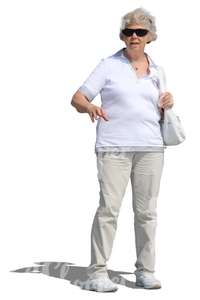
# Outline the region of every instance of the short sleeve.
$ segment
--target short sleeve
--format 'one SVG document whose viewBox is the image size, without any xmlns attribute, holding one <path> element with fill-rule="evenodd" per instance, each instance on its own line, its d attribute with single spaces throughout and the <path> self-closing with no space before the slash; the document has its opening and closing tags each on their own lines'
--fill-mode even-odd
<svg viewBox="0 0 200 300">
<path fill-rule="evenodd" d="M 90 101 L 92 101 L 97 95 L 100 92 L 104 85 L 106 80 L 106 59 L 103 58 L 91 73 L 88 77 L 83 83 L 82 85 L 78 90 L 84 94 L 88 99 Z"/>
</svg>

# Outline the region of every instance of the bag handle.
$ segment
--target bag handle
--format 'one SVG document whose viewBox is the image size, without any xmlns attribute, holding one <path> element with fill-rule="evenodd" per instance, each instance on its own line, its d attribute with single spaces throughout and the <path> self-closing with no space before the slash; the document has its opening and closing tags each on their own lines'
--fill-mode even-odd
<svg viewBox="0 0 200 300">
<path fill-rule="evenodd" d="M 167 83 L 166 82 L 166 78 L 164 70 L 160 65 L 158 68 L 159 82 L 159 84 L 160 94 L 165 92 L 166 90 Z"/>
</svg>

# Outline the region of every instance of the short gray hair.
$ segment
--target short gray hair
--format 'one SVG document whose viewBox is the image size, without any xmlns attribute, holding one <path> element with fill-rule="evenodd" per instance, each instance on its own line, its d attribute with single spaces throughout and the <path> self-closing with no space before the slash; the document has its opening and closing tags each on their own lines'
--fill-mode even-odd
<svg viewBox="0 0 200 300">
<path fill-rule="evenodd" d="M 150 14 L 147 10 L 142 7 L 140 7 L 124 15 L 121 19 L 120 33 L 119 36 L 121 40 L 123 37 L 123 35 L 122 30 L 126 28 L 126 26 L 135 24 L 142 25 L 149 31 L 151 38 L 151 39 L 148 43 L 157 39 L 157 36 L 156 31 L 157 31 L 155 23 L 155 17 Z"/>
</svg>

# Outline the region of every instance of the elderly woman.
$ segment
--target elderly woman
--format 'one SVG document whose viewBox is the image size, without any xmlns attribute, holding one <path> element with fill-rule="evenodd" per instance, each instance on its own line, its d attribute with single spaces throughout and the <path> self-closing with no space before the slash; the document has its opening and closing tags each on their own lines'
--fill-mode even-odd
<svg viewBox="0 0 200 300">
<path fill-rule="evenodd" d="M 155 267 L 155 236 L 157 221 L 156 206 L 164 160 L 164 151 L 166 147 L 163 142 L 159 122 L 163 114 L 163 110 L 173 106 L 173 98 L 170 92 L 160 93 L 160 78 L 157 71 L 161 68 L 163 76 L 165 76 L 163 69 L 155 63 L 144 50 L 146 45 L 157 39 L 155 19 L 146 9 L 140 7 L 123 16 L 120 31 L 120 38 L 126 46 L 107 58 L 102 59 L 86 80 L 73 96 L 71 104 L 81 113 L 88 113 L 93 123 L 97 118 L 95 153 L 97 160 L 98 178 L 100 189 L 100 201 L 94 219 L 91 232 L 91 263 L 87 269 L 89 278 L 82 288 L 104 292 L 117 290 L 117 285 L 109 278 L 106 264 L 110 256 L 116 232 L 118 216 L 127 185 L 130 177 L 132 189 L 132 203 L 134 214 L 135 241 L 137 258 L 135 266 L 136 285 L 148 289 L 161 287 L 160 281 L 154 277 Z M 100 93 L 102 105 L 98 107 L 90 102 Z"/>
</svg>

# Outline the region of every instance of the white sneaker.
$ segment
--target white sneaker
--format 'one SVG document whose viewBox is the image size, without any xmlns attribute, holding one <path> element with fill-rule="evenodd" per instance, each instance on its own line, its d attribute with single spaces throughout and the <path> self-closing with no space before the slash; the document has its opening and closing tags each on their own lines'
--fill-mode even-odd
<svg viewBox="0 0 200 300">
<path fill-rule="evenodd" d="M 135 273 L 136 277 L 136 286 L 145 287 L 143 288 L 150 289 L 157 289 L 161 288 L 161 282 L 154 277 L 153 273 L 141 271 Z"/>
<path fill-rule="evenodd" d="M 117 285 L 112 282 L 108 277 L 103 277 L 102 275 L 102 277 L 91 279 L 89 279 L 82 284 L 81 287 L 83 289 L 100 292 L 113 292 L 117 291 L 118 288 Z"/>
</svg>

